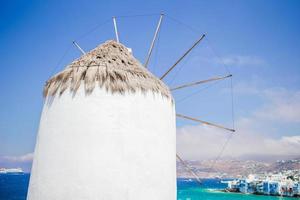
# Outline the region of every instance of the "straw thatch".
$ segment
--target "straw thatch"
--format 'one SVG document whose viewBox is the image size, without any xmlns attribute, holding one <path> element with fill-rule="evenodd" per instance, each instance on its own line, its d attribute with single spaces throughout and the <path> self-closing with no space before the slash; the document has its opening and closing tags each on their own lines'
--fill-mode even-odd
<svg viewBox="0 0 300 200">
<path fill-rule="evenodd" d="M 86 94 L 92 93 L 95 87 L 98 86 L 107 90 L 113 93 L 119 93 L 123 94 L 126 92 L 135 92 L 139 90 L 143 92 L 150 91 L 158 93 L 166 97 L 171 98 L 170 92 L 167 86 L 150 72 L 136 59 L 133 56 L 126 47 L 121 44 L 114 41 L 108 41 L 101 45 L 71 63 L 61 72 L 55 75 L 47 81 L 44 90 L 44 96 L 53 96 L 58 93 L 61 94 L 68 89 L 75 94 L 81 84 L 84 84 Z"/>
</svg>

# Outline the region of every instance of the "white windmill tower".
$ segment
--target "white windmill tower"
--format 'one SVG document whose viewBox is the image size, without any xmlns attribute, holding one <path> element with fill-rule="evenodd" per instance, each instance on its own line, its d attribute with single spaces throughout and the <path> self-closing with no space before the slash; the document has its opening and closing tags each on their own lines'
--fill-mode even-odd
<svg viewBox="0 0 300 200">
<path fill-rule="evenodd" d="M 161 80 L 204 38 L 205 34 L 159 79 L 146 69 L 159 31 L 163 16 L 161 16 L 144 66 L 133 57 L 130 50 L 120 43 L 117 30 L 116 18 L 113 18 L 117 41 L 108 41 L 89 52 L 84 52 L 75 41 L 74 43 L 83 55 L 47 81 L 44 90 L 45 102 L 41 117 L 27 199 L 32 200 L 63 200 L 67 199 L 78 200 L 84 199 L 89 200 L 99 199 L 106 200 L 118 200 L 122 199 L 139 200 L 176 200 L 176 116 L 225 129 L 232 131 L 234 130 L 176 113 L 174 101 L 171 92 Z M 187 84 L 171 89 L 174 90 L 179 89 L 229 77 L 225 76 Z M 185 164 L 188 170 L 199 180 L 196 174 Z M 185 162 L 177 155 L 178 160 Z"/>
</svg>

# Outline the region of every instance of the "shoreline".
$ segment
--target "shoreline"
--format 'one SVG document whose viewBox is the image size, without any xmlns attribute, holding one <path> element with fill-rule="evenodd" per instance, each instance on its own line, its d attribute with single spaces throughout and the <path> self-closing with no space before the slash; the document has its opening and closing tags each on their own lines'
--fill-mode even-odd
<svg viewBox="0 0 300 200">
<path fill-rule="evenodd" d="M 295 198 L 299 199 L 300 195 L 291 196 L 283 195 L 266 194 L 260 193 L 243 193 L 239 191 L 236 191 L 232 190 L 231 192 L 231 190 L 227 188 L 225 189 L 216 189 L 216 191 L 224 193 L 229 193 L 236 194 L 249 195 L 264 196 L 282 197 Z"/>
</svg>

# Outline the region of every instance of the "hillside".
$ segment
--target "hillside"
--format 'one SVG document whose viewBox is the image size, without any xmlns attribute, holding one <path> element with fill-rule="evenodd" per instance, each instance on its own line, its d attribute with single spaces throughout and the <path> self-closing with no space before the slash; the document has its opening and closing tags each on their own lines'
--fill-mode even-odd
<svg viewBox="0 0 300 200">
<path fill-rule="evenodd" d="M 204 178 L 213 178 L 217 177 L 224 178 L 230 178 L 246 176 L 250 174 L 257 174 L 269 172 L 278 172 L 286 170 L 293 170 L 297 169 L 300 170 L 300 157 L 299 159 L 287 160 L 281 160 L 274 162 L 268 162 L 249 160 L 220 160 L 216 161 L 212 160 L 194 161 L 186 161 L 191 168 L 196 172 L 199 177 Z M 192 177 L 190 174 L 181 163 L 177 162 L 177 173 L 178 177 Z"/>
</svg>

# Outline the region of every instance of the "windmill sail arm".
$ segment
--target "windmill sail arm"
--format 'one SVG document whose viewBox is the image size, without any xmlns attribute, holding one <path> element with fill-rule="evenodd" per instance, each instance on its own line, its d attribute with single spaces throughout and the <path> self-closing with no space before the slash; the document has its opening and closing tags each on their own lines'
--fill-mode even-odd
<svg viewBox="0 0 300 200">
<path fill-rule="evenodd" d="M 157 38 L 158 34 L 160 30 L 161 25 L 164 14 L 162 12 L 159 19 L 159 20 L 154 36 L 149 50 L 148 53 L 145 64 L 143 65 L 147 68 L 152 52 L 154 45 L 155 42 Z"/>
<path fill-rule="evenodd" d="M 119 44 L 119 36 L 117 26 L 116 17 L 111 18 L 113 19 L 114 30 L 115 32 L 116 40 Z"/>
<path fill-rule="evenodd" d="M 177 153 L 176 156 L 177 158 L 184 166 L 194 177 L 194 179 L 195 177 L 198 183 L 199 181 L 200 185 L 202 183 L 201 180 L 196 174 L 186 163 Z"/>
<path fill-rule="evenodd" d="M 161 80 L 165 77 L 166 77 L 168 73 L 172 71 L 176 66 L 179 62 L 180 63 L 183 58 L 190 53 L 191 50 L 195 47 L 202 41 L 205 36 L 205 34 L 204 34 L 200 37 L 201 38 L 197 40 L 192 47 L 189 48 L 175 63 L 163 74 L 160 79 Z"/>
<path fill-rule="evenodd" d="M 222 80 L 233 76 L 230 74 L 222 77 L 215 77 L 208 79 L 194 82 L 185 84 L 178 86 L 175 87 L 170 89 L 172 91 L 185 88 L 188 87 L 195 86 L 201 84 L 202 84 L 213 81 Z"/>
<path fill-rule="evenodd" d="M 87 53 L 79 46 L 79 44 L 75 41 L 72 42 L 77 49 L 84 55 Z"/>
<path fill-rule="evenodd" d="M 235 132 L 235 130 L 230 128 L 225 127 L 217 124 L 205 121 L 191 117 L 179 114 L 176 114 L 176 116 L 181 118 L 197 122 L 211 126 L 212 126 L 223 129 L 228 131 Z"/>
</svg>

